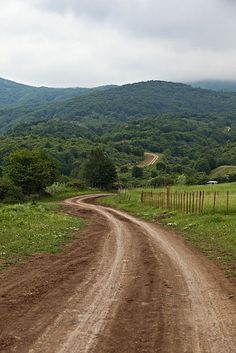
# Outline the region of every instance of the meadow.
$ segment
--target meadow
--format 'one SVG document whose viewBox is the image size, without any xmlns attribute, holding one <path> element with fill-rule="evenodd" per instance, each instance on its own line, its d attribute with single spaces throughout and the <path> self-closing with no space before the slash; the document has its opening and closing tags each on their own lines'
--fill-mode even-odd
<svg viewBox="0 0 236 353">
<path fill-rule="evenodd" d="M 202 190 L 206 192 L 225 194 L 228 190 L 232 198 L 232 211 L 226 214 L 224 207 L 217 207 L 214 211 L 210 208 L 204 213 L 189 213 L 183 212 L 178 209 L 174 210 L 158 208 L 150 203 L 141 203 L 141 191 L 155 193 L 164 192 L 165 188 L 157 189 L 144 189 L 125 190 L 114 196 L 100 200 L 104 204 L 130 212 L 132 214 L 151 221 L 157 222 L 178 232 L 190 243 L 220 264 L 227 273 L 231 276 L 236 276 L 236 199 L 231 195 L 236 195 L 236 183 L 224 184 L 204 186 L 175 186 L 171 188 L 173 192 L 196 192 Z M 226 200 L 223 200 L 223 206 Z"/>
</svg>

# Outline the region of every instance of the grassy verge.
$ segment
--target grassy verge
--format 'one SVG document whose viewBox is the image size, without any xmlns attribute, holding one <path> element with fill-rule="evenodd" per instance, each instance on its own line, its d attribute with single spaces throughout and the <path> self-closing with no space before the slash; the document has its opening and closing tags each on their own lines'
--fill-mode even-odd
<svg viewBox="0 0 236 353">
<path fill-rule="evenodd" d="M 40 252 L 44 252 L 53 253 L 59 250 L 61 245 L 72 238 L 74 232 L 81 229 L 85 223 L 80 219 L 75 217 L 71 217 L 58 212 L 59 206 L 54 203 L 47 203 L 41 202 L 36 204 L 5 205 L 0 208 L 0 222 L 1 226 L 0 241 L 0 257 L 1 261 L 0 266 L 3 267 L 10 264 L 15 263 L 27 256 Z"/>
<path fill-rule="evenodd" d="M 96 193 L 96 190 L 86 190 L 80 191 L 71 188 L 67 189 L 34 203 L 29 203 L 9 205 L 0 205 L 0 268 L 3 268 L 10 264 L 16 263 L 24 258 L 33 254 L 43 252 L 54 253 L 60 250 L 62 245 L 73 238 L 73 234 L 84 226 L 84 221 L 80 218 L 67 215 L 60 212 L 61 207 L 58 202 L 66 198 L 91 193 Z"/>
<path fill-rule="evenodd" d="M 176 211 L 167 211 L 156 209 L 156 208 L 141 204 L 137 189 L 134 191 L 128 191 L 131 197 L 124 198 L 123 194 L 107 198 L 100 199 L 101 203 L 115 207 L 145 219 L 161 222 L 165 226 L 169 227 L 181 233 L 187 241 L 199 249 L 212 259 L 216 260 L 230 276 L 236 277 L 236 214 L 224 215 L 226 214 L 207 214 L 199 215 L 179 213 Z"/>
</svg>

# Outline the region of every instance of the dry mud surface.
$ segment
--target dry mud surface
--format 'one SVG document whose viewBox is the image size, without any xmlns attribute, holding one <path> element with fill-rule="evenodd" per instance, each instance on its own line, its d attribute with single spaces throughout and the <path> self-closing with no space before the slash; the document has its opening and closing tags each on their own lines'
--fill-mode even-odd
<svg viewBox="0 0 236 353">
<path fill-rule="evenodd" d="M 84 217 L 89 220 L 89 224 L 72 243 L 64 247 L 63 252 L 52 255 L 35 255 L 26 263 L 8 268 L 0 273 L 0 352 L 35 353 L 177 353 L 236 353 L 236 313 L 235 286 L 228 282 L 219 269 L 203 256 L 185 244 L 180 237 L 154 224 L 140 220 L 125 213 L 94 204 L 95 195 L 65 200 L 65 212 Z"/>
</svg>

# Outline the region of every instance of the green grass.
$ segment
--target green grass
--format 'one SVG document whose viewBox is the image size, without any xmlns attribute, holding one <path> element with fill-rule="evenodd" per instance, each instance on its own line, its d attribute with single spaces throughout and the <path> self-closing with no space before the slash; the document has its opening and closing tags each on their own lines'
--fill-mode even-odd
<svg viewBox="0 0 236 353">
<path fill-rule="evenodd" d="M 187 185 L 172 186 L 169 190 L 173 193 L 177 192 L 180 193 L 186 192 L 190 193 L 195 192 L 195 206 L 196 204 L 196 191 L 204 191 L 204 214 L 209 213 L 220 213 L 224 214 L 227 213 L 227 192 L 229 192 L 228 207 L 228 213 L 232 214 L 236 213 L 236 183 L 224 183 L 226 184 L 208 185 L 199 185 L 195 186 Z M 166 188 L 160 188 L 156 189 L 152 188 L 152 189 L 139 188 L 132 190 L 132 197 L 139 201 L 141 191 L 148 192 L 153 192 L 153 194 L 161 192 L 166 192 Z M 129 191 L 124 191 L 128 199 L 129 195 Z M 215 199 L 215 208 L 214 205 L 214 197 Z"/>
<path fill-rule="evenodd" d="M 28 203 L 27 204 L 5 205 L 0 207 L 0 226 L 1 230 L 0 235 L 0 266 L 3 267 L 10 264 L 15 263 L 30 255 L 43 252 L 52 253 L 59 251 L 62 244 L 72 239 L 74 233 L 82 228 L 85 223 L 81 219 L 63 214 L 60 210 L 58 204 L 51 202 L 40 202 L 36 204 Z"/>
<path fill-rule="evenodd" d="M 236 192 L 236 182 L 232 183 L 225 183 L 213 185 L 173 185 L 171 188 L 172 191 L 198 191 L 202 190 L 207 191 L 232 191 Z M 156 188 L 141 189 L 141 188 L 134 190 L 132 190 L 132 192 L 135 191 L 140 192 L 141 190 L 148 191 L 157 191 L 157 192 L 161 191 L 165 191 L 166 189 L 164 186 L 163 188 L 159 188 L 155 189 Z"/>
<path fill-rule="evenodd" d="M 213 170 L 212 170 L 210 175 L 212 179 L 219 177 L 221 177 L 232 174 L 236 174 L 236 166 L 228 165 L 223 165 L 225 166 L 221 166 Z"/>
<path fill-rule="evenodd" d="M 140 190 L 134 190 L 126 191 L 126 195 L 123 194 L 101 199 L 100 202 L 122 210 L 124 210 L 132 214 L 151 221 L 160 222 L 165 226 L 175 230 L 183 235 L 186 240 L 206 254 L 207 256 L 216 261 L 223 267 L 226 272 L 232 276 L 236 276 L 236 212 L 229 215 L 218 212 L 199 215 L 200 214 L 186 214 L 175 211 L 161 210 L 150 206 L 144 205 L 140 202 Z M 213 189 L 222 190 L 235 190 L 236 184 L 232 185 L 225 185 L 227 184 L 214 186 Z M 198 186 L 194 187 L 188 187 L 188 190 L 198 190 Z M 186 187 L 175 187 L 179 190 L 184 190 Z M 213 186 L 206 186 L 206 191 Z"/>
<path fill-rule="evenodd" d="M 85 223 L 82 219 L 64 214 L 58 201 L 68 198 L 88 194 L 98 193 L 102 191 L 94 189 L 88 189 L 80 190 L 66 186 L 58 188 L 51 196 L 45 197 L 35 203 L 33 202 L 12 205 L 0 204 L 0 268 L 4 268 L 8 265 L 16 263 L 29 256 L 35 253 L 54 253 L 60 251 L 62 245 L 72 239 L 75 232 L 83 228 Z"/>
</svg>

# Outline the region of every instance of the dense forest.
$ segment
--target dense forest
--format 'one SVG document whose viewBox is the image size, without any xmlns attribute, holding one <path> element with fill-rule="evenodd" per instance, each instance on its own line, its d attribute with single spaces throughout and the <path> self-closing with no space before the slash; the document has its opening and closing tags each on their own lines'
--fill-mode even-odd
<svg viewBox="0 0 236 353">
<path fill-rule="evenodd" d="M 118 87 L 116 86 L 94 89 L 85 94 L 79 95 L 71 99 L 65 94 L 65 100 L 60 100 L 48 102 L 48 98 L 40 99 L 34 104 L 28 102 L 19 102 L 11 105 L 7 104 L 0 105 L 0 131 L 4 132 L 22 122 L 37 122 L 41 120 L 61 119 L 69 121 L 75 121 L 86 125 L 88 118 L 92 117 L 98 119 L 101 117 L 121 121 L 140 118 L 147 116 L 156 116 L 163 113 L 184 114 L 190 114 L 223 113 L 229 116 L 236 113 L 236 93 L 222 92 L 218 92 L 196 88 L 183 84 L 158 81 L 150 81 L 133 84 L 130 84 Z M 36 88 L 36 92 L 40 92 L 41 88 Z M 8 88 L 5 93 L 12 90 Z M 71 90 L 76 94 L 76 89 Z"/>
<path fill-rule="evenodd" d="M 5 157 L 14 150 L 25 149 L 38 149 L 43 150 L 60 162 L 62 174 L 68 177 L 79 178 L 81 166 L 86 159 L 90 150 L 98 146 L 102 148 L 112 159 L 120 171 L 120 179 L 124 184 L 139 179 L 139 182 L 151 182 L 160 175 L 168 175 L 176 180 L 180 175 L 187 175 L 189 182 L 200 182 L 205 179 L 211 170 L 222 164 L 236 164 L 236 93 L 217 92 L 192 87 L 184 84 L 155 81 L 144 82 L 120 86 L 105 86 L 92 89 L 74 88 L 63 89 L 37 88 L 18 84 L 10 81 L 0 80 L 0 166 L 3 167 Z M 142 160 L 145 151 L 160 153 L 161 161 L 158 166 L 147 171 L 139 178 L 132 178 L 132 166 Z"/>
</svg>

